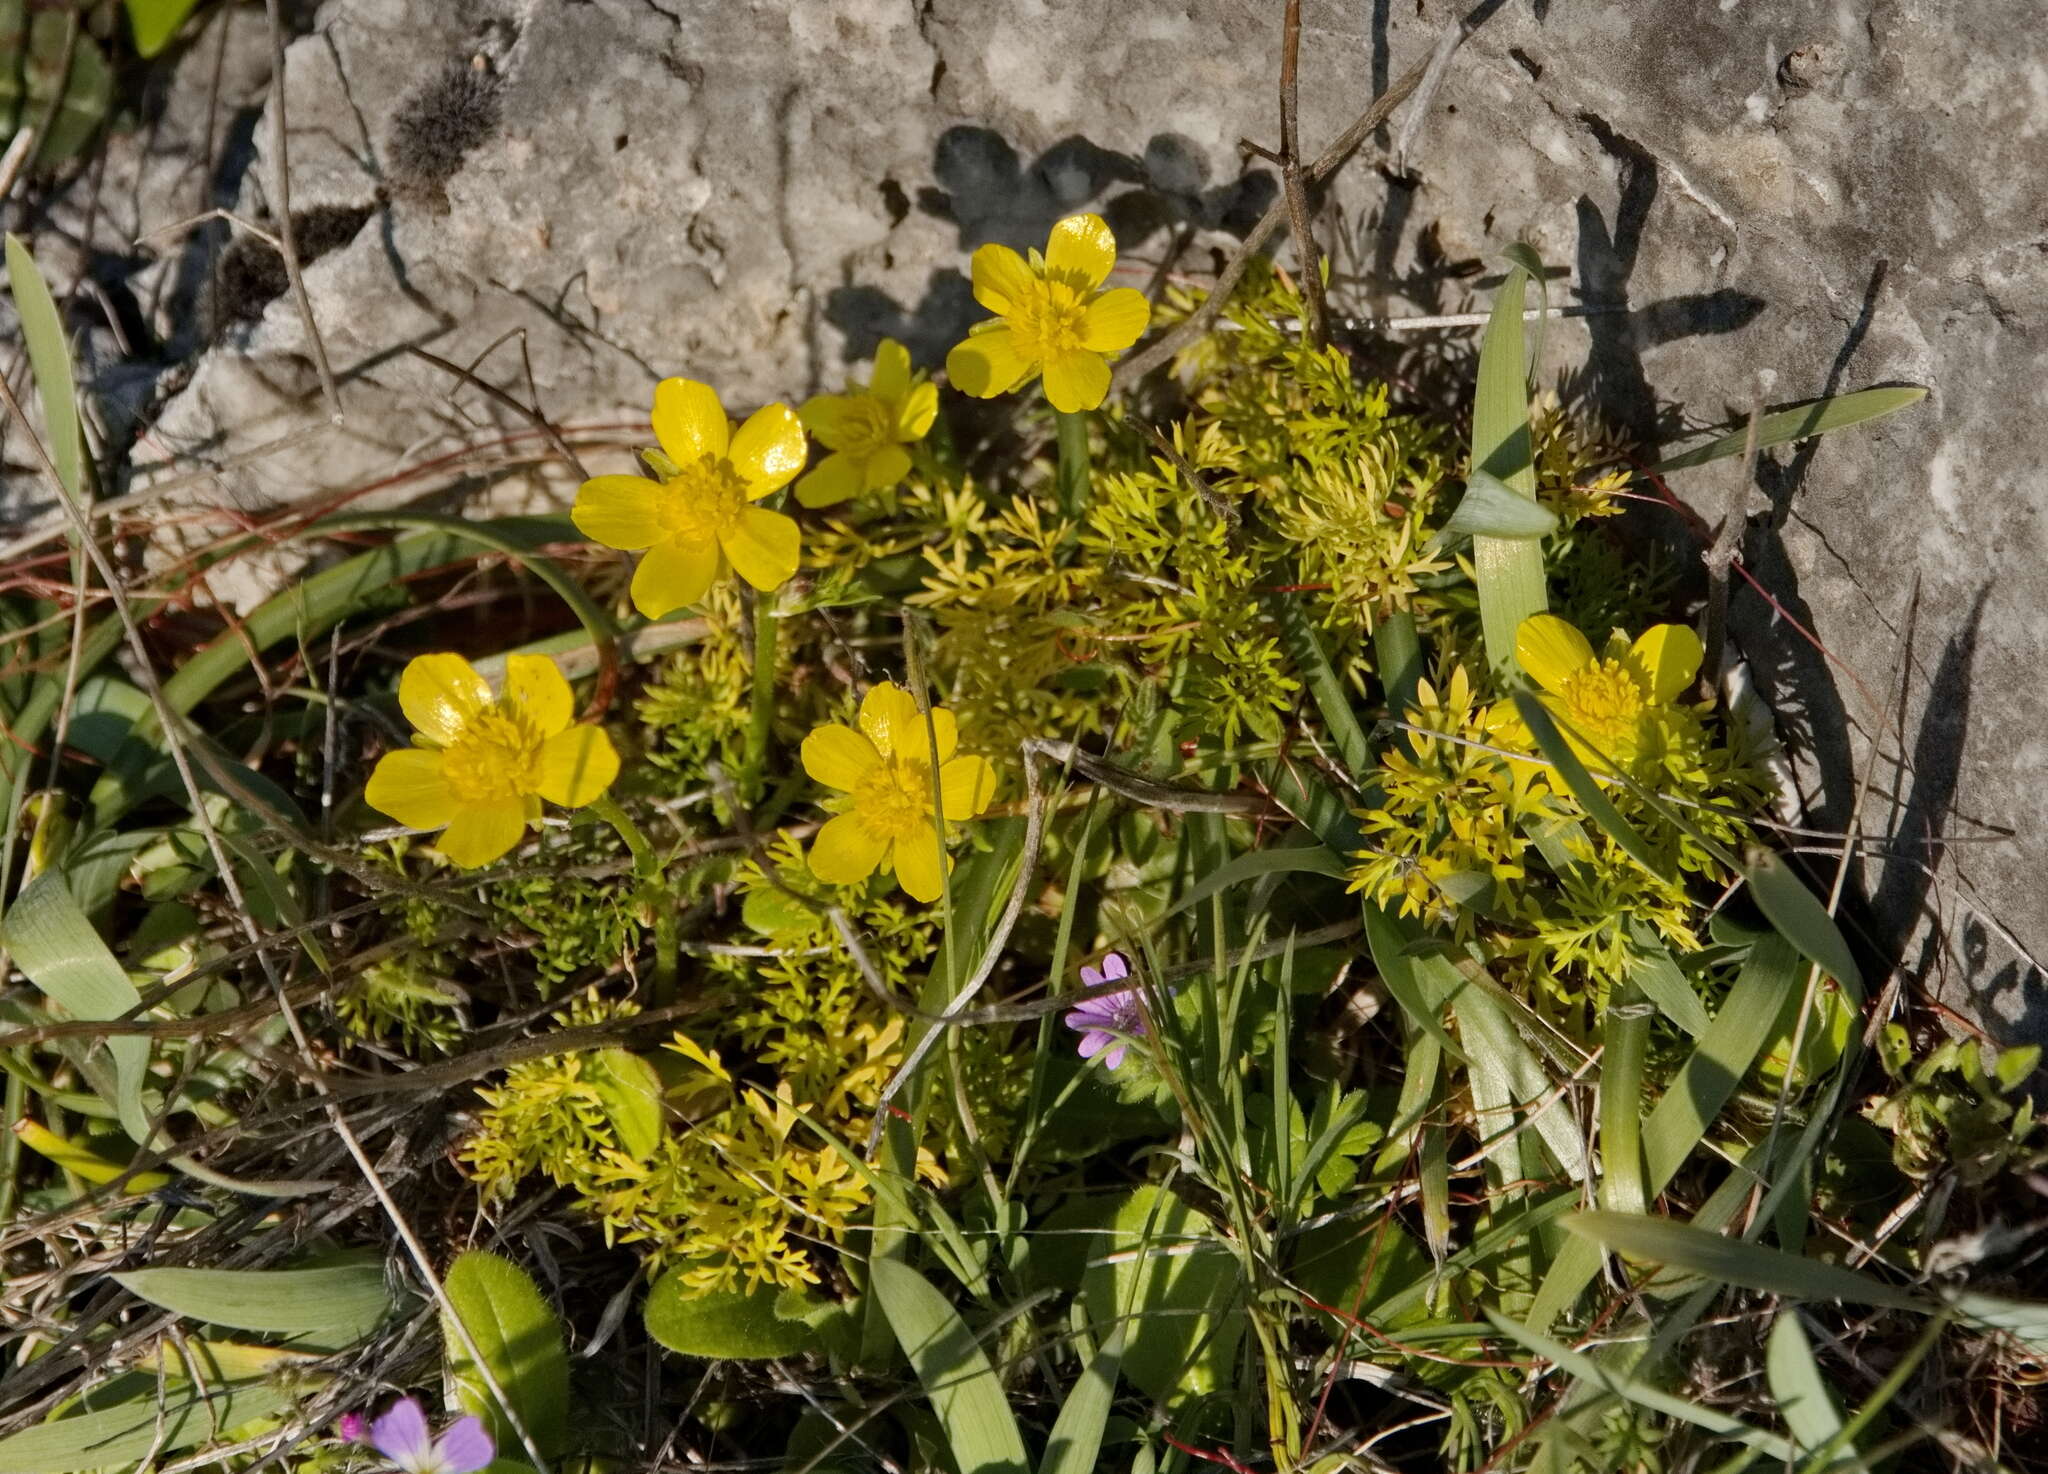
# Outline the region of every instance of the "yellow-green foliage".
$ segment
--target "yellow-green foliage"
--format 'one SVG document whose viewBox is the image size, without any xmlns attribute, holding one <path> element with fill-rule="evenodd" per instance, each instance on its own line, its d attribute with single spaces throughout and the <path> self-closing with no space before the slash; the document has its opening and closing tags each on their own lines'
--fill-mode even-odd
<svg viewBox="0 0 2048 1474">
<path fill-rule="evenodd" d="M 869 1204 L 870 1188 L 847 1158 L 862 1154 L 879 1095 L 903 1058 L 907 1017 L 873 995 L 837 933 L 780 887 L 812 885 L 793 841 L 776 854 L 779 884 L 751 864 L 738 876 L 747 915 L 766 945 L 714 956 L 700 982 L 715 998 L 702 1020 L 675 1032 L 656 1064 L 664 1084 L 666 1125 L 651 1153 L 628 1151 L 606 1105 L 606 1082 L 587 1055 L 556 1056 L 514 1065 L 501 1086 L 486 1091 L 482 1126 L 464 1148 L 465 1159 L 488 1195 L 505 1196 L 527 1175 L 542 1174 L 572 1192 L 615 1241 L 645 1242 L 658 1262 L 680 1264 L 689 1284 L 704 1291 L 745 1283 L 815 1284 L 849 1225 Z M 891 995 L 915 991 L 914 974 L 934 948 L 939 921 L 932 911 L 880 886 L 838 888 L 829 899 L 846 909 Z M 979 1032 L 964 1041 L 963 1079 L 988 1150 L 1001 1150 L 1019 1086 L 1019 1069 L 1001 1042 Z M 622 1012 L 591 999 L 574 1004 L 561 1021 L 580 1024 Z M 921 1174 L 943 1181 L 950 1152 L 940 1136 L 941 1153 L 920 1159 Z"/>
</svg>

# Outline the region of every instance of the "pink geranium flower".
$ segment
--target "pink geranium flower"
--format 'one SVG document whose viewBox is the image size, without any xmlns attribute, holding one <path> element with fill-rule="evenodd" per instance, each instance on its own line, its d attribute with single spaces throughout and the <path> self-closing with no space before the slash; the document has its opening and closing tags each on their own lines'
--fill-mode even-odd
<svg viewBox="0 0 2048 1474">
<path fill-rule="evenodd" d="M 475 1474 L 490 1464 L 495 1456 L 495 1444 L 477 1416 L 465 1416 L 446 1427 L 438 1437 L 433 1436 L 425 1413 L 417 1400 L 406 1396 L 366 1426 L 363 1414 L 353 1412 L 340 1419 L 340 1433 L 350 1441 L 366 1441 L 401 1474 Z"/>
<path fill-rule="evenodd" d="M 1123 1062 L 1130 1039 L 1146 1032 L 1143 992 L 1135 983 L 1128 987 L 1085 999 L 1063 1017 L 1066 1026 L 1083 1034 L 1077 1049 L 1084 1060 L 1102 1054 L 1104 1068 L 1113 1071 Z M 1104 956 L 1100 969 L 1085 965 L 1080 971 L 1081 982 L 1090 990 L 1130 977 L 1129 963 L 1121 953 L 1113 951 Z"/>
</svg>

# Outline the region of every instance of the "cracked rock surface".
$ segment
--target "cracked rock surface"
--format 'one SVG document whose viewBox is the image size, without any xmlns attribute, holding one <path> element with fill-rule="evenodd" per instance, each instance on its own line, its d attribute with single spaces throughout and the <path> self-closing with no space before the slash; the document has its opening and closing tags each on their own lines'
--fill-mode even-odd
<svg viewBox="0 0 2048 1474">
<path fill-rule="evenodd" d="M 533 443 L 521 417 L 401 349 L 411 343 L 515 393 L 574 426 L 633 425 L 664 374 L 705 378 L 734 406 L 828 389 L 886 333 L 932 363 L 973 318 L 966 253 L 987 239 L 1032 245 L 1062 213 L 1095 207 L 1144 263 L 1185 231 L 1184 269 L 1204 271 L 1274 196 L 1270 172 L 1240 162 L 1239 138 L 1275 143 L 1278 7 L 1191 0 L 327 0 L 288 49 L 283 90 L 271 87 L 261 11 L 226 7 L 183 58 L 155 133 L 115 141 L 98 223 L 149 353 L 83 330 L 99 421 L 116 444 L 134 433 L 134 486 L 200 459 L 219 468 L 192 500 L 264 508 L 358 487 L 496 436 Z M 1552 326 L 1543 370 L 1651 446 L 1766 404 L 1898 381 L 1929 386 L 1929 400 L 1893 420 L 1766 456 L 1748 493 L 1747 564 L 1782 607 L 1739 593 L 1736 632 L 1802 755 L 1813 827 L 1840 832 L 1857 812 L 1856 775 L 1875 767 L 1860 825 L 1884 841 L 1859 873 L 1873 946 L 1933 980 L 2001 1035 L 2048 1038 L 2044 982 L 2023 954 L 2048 948 L 2048 832 L 2033 807 L 2048 778 L 2048 558 L 2037 425 L 2048 402 L 2048 218 L 2042 211 L 2048 78 L 2034 0 L 1695 3 L 1661 0 L 1593 6 L 1514 0 L 1490 8 L 1419 122 L 1402 115 L 1346 169 L 1320 217 L 1349 309 L 1380 314 L 1482 307 L 1504 245 L 1525 239 L 1558 269 L 1553 299 L 1625 308 Z M 1306 0 L 1301 135 L 1313 151 L 1437 42 L 1455 12 L 1434 0 Z M 217 223 L 131 244 L 212 204 L 275 220 L 272 131 L 280 94 L 288 110 L 291 196 L 312 304 L 347 414 L 329 426 L 306 334 L 273 253 Z M 1674 485 L 1712 523 L 1737 487 L 1725 461 Z M 36 246 L 60 281 L 109 267 L 53 238 Z M 75 242 L 89 227 L 68 201 L 56 213 Z"/>
</svg>

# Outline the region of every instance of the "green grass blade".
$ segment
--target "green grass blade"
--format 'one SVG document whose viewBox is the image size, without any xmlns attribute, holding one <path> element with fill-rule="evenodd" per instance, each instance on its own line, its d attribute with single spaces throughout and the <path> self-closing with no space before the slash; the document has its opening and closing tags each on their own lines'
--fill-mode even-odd
<svg viewBox="0 0 2048 1474">
<path fill-rule="evenodd" d="M 487 1250 L 471 1250 L 458 1257 L 443 1280 L 447 1296 L 493 1377 L 543 1457 L 553 1457 L 566 1443 L 569 1413 L 569 1372 L 561 1325 L 531 1278 L 512 1262 Z M 484 1420 L 499 1448 L 514 1453 L 522 1447 L 517 1434 L 453 1328 L 444 1323 L 444 1355 L 459 1405 Z"/>
<path fill-rule="evenodd" d="M 1655 945 L 1653 935 L 1646 932 L 1636 938 L 1639 950 L 1633 977 L 1648 999 L 1672 1022 L 1694 1039 L 1702 1037 L 1712 1022 L 1704 1004 L 1688 979 L 1663 947 Z"/>
<path fill-rule="evenodd" d="M 1767 1343 L 1765 1367 L 1767 1381 L 1784 1420 L 1802 1450 L 1815 1450 L 1830 1444 L 1843 1429 L 1843 1417 L 1817 1364 L 1796 1310 L 1786 1306 L 1778 1311 Z"/>
<path fill-rule="evenodd" d="M 1860 1272 L 1704 1230 L 1667 1218 L 1594 1211 L 1574 1214 L 1565 1220 L 1566 1229 L 1591 1239 L 1612 1252 L 1674 1266 L 1720 1282 L 1805 1300 L 1841 1301 L 1923 1313 L 1937 1309 L 1933 1302 Z"/>
<path fill-rule="evenodd" d="M 959 1474 L 1026 1474 L 1027 1452 L 1001 1384 L 985 1353 L 952 1305 L 929 1281 L 907 1264 L 893 1258 L 877 1258 L 870 1262 L 871 1289 L 927 1394 L 948 1441 Z"/>
<path fill-rule="evenodd" d="M 1842 984 L 1856 1007 L 1861 1007 L 1865 992 L 1859 969 L 1835 920 L 1778 855 L 1759 847 L 1747 851 L 1743 873 L 1760 908 L 1781 935 L 1811 961 Z"/>
<path fill-rule="evenodd" d="M 0 932 L 20 971 L 73 1018 L 84 1020 L 114 1020 L 137 1009 L 141 998 L 126 972 L 78 906 L 60 872 L 46 872 L 30 882 L 8 911 Z M 115 1097 L 111 1102 L 123 1127 L 138 1146 L 147 1146 L 152 1135 L 141 1094 L 150 1051 L 146 1037 L 129 1034 L 110 1036 L 104 1044 L 114 1064 Z"/>
<path fill-rule="evenodd" d="M 1544 757 L 1564 780 L 1573 797 L 1621 848 L 1652 874 L 1670 880 L 1670 865 L 1632 824 L 1621 815 L 1559 731 L 1549 710 L 1529 690 L 1519 689 L 1512 693 L 1515 707 Z"/>
<path fill-rule="evenodd" d="M 1639 986 L 1631 980 L 1615 992 L 1603 1021 L 1604 1044 L 1598 1094 L 1602 1180 L 1601 1202 L 1614 1211 L 1639 1214 L 1648 1208 L 1641 1140 L 1644 1070 L 1652 1015 Z"/>
<path fill-rule="evenodd" d="M 113 1279 L 141 1299 L 194 1320 L 233 1329 L 291 1335 L 313 1335 L 342 1346 L 360 1340 L 388 1318 L 394 1309 L 381 1260 L 369 1259 L 354 1263 L 317 1268 L 266 1271 L 154 1268 L 113 1274 Z"/>
<path fill-rule="evenodd" d="M 1536 489 L 1529 410 L 1523 315 L 1530 270 L 1519 262 L 1513 266 L 1496 295 L 1490 318 L 1481 340 L 1472 426 L 1471 471 L 1487 475 L 1510 492 L 1535 501 Z M 1473 557 L 1485 647 L 1490 665 L 1498 672 L 1513 669 L 1516 633 L 1524 619 L 1547 610 L 1547 591 L 1541 542 L 1527 537 L 1479 536 L 1473 538 Z"/>
<path fill-rule="evenodd" d="M 1804 970 L 1797 953 L 1779 937 L 1767 936 L 1758 941 L 1709 1028 L 1650 1113 L 1643 1129 L 1646 1199 L 1655 1201 L 1697 1146 L 1775 1030 L 1786 1001 L 1802 982 Z M 1600 1271 L 1600 1250 L 1590 1239 L 1576 1238 L 1562 1246 L 1538 1293 L 1529 1322 L 1540 1329 L 1552 1326 Z"/>
<path fill-rule="evenodd" d="M 1126 1326 L 1120 1323 L 1106 1337 L 1066 1396 L 1052 1428 L 1039 1468 L 1039 1474 L 1092 1474 L 1097 1468 L 1102 1438 L 1113 1403 L 1114 1390 L 1125 1339 Z"/>
<path fill-rule="evenodd" d="M 1896 386 L 1870 389 L 1811 401 L 1763 416 L 1758 420 L 1758 450 L 1762 450 L 1813 437 L 1889 415 L 1919 402 L 1929 391 L 1918 386 Z M 1747 434 L 1746 423 L 1703 444 L 1659 461 L 1651 470 L 1660 475 L 1701 465 L 1743 453 Z"/>
<path fill-rule="evenodd" d="M 1637 1405 L 1759 1449 L 1767 1456 L 1789 1462 L 1797 1455 L 1790 1443 L 1779 1435 L 1753 1427 L 1734 1418 L 1631 1379 L 1599 1364 L 1594 1358 L 1566 1347 L 1533 1329 L 1488 1309 L 1485 1313 L 1495 1329 L 1585 1383 Z"/>
<path fill-rule="evenodd" d="M 1758 940 L 1712 1023 L 1652 1111 L 1643 1131 L 1650 1198 L 1661 1193 L 1696 1147 L 1776 1030 L 1787 1000 L 1802 985 L 1804 969 L 1791 947 L 1773 936 Z"/>
<path fill-rule="evenodd" d="M 1466 492 L 1438 535 L 1449 538 L 1464 536 L 1525 540 L 1538 539 L 1556 532 L 1559 518 L 1551 510 L 1486 471 L 1475 469 L 1468 473 Z"/>
<path fill-rule="evenodd" d="M 1280 630 L 1282 642 L 1316 705 L 1338 755 L 1353 778 L 1362 782 L 1375 766 L 1371 745 L 1351 706 L 1348 694 L 1327 657 L 1306 606 L 1299 595 L 1276 595 L 1272 605 Z"/>
<path fill-rule="evenodd" d="M 1347 874 L 1343 861 L 1319 843 L 1303 846 L 1285 846 L 1251 851 L 1236 857 L 1202 880 L 1184 890 L 1161 916 L 1162 920 L 1185 911 L 1234 886 L 1269 875 L 1292 873 L 1312 874 L 1341 879 Z"/>
<path fill-rule="evenodd" d="M 11 232 L 5 236 L 5 256 L 10 285 L 43 411 L 46 447 L 65 491 L 76 501 L 83 499 L 83 444 L 70 351 L 60 315 L 48 286 L 27 247 Z"/>
</svg>

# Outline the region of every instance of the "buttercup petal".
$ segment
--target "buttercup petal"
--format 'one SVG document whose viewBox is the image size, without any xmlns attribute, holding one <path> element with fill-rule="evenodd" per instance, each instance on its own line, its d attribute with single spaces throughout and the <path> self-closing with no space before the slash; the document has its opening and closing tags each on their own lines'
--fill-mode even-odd
<svg viewBox="0 0 2048 1474">
<path fill-rule="evenodd" d="M 489 686 L 464 657 L 449 652 L 419 656 L 406 665 L 399 684 L 399 700 L 402 712 L 420 734 L 434 744 L 445 746 L 458 740 L 467 722 L 492 700 Z"/>
<path fill-rule="evenodd" d="M 661 528 L 657 510 L 661 489 L 658 483 L 648 478 L 629 475 L 609 475 L 591 478 L 580 486 L 571 514 L 575 526 L 586 537 L 602 545 L 628 551 L 639 551 L 660 539 Z"/>
<path fill-rule="evenodd" d="M 758 507 L 743 508 L 737 521 L 720 534 L 719 542 L 727 558 L 747 583 L 764 592 L 778 588 L 795 573 L 800 559 L 800 531 L 795 521 L 784 514 Z"/>
<path fill-rule="evenodd" d="M 685 544 L 672 539 L 653 545 L 643 557 L 631 583 L 631 598 L 642 616 L 656 620 L 678 609 L 698 603 L 705 597 L 720 571 L 721 557 L 718 545 L 712 542 Z"/>
<path fill-rule="evenodd" d="M 1111 383 L 1111 375 L 1107 364 L 1100 354 L 1081 349 L 1064 352 L 1044 366 L 1045 393 L 1054 409 L 1066 413 L 1095 409 L 1104 401 Z"/>
<path fill-rule="evenodd" d="M 540 751 L 539 795 L 564 808 L 579 808 L 593 801 L 607 789 L 619 774 L 620 762 L 612 742 L 601 727 L 581 724 L 547 738 Z"/>
<path fill-rule="evenodd" d="M 992 398 L 1008 392 L 1018 386 L 1031 372 L 1032 365 L 1020 355 L 1013 332 L 1006 326 L 975 334 L 957 344 L 949 351 L 946 362 L 947 375 L 953 387 L 973 397 Z"/>
<path fill-rule="evenodd" d="M 869 385 L 870 392 L 887 400 L 894 401 L 902 398 L 911 387 L 912 367 L 909 353 L 906 347 L 896 340 L 885 338 L 877 345 Z"/>
<path fill-rule="evenodd" d="M 400 1399 L 371 1423 L 369 1433 L 370 1442 L 377 1452 L 395 1463 L 422 1463 L 431 1451 L 430 1431 L 425 1414 L 417 1400 L 406 1396 Z"/>
<path fill-rule="evenodd" d="M 438 1474 L 477 1474 L 491 1463 L 495 1456 L 495 1444 L 479 1418 L 472 1415 L 461 1418 L 444 1430 L 434 1444 L 434 1452 L 440 1460 Z"/>
<path fill-rule="evenodd" d="M 943 893 L 945 876 L 951 865 L 942 849 L 936 829 L 925 823 L 910 835 L 896 841 L 892 848 L 891 862 L 898 884 L 914 899 L 927 903 L 937 901 Z"/>
<path fill-rule="evenodd" d="M 909 473 L 912 466 L 911 455 L 899 445 L 890 445 L 882 448 L 868 458 L 865 469 L 865 485 L 868 490 L 880 490 L 899 484 Z"/>
<path fill-rule="evenodd" d="M 975 755 L 965 755 L 945 762 L 939 772 L 943 816 L 949 821 L 970 818 L 982 813 L 993 799 L 996 785 L 995 769 L 986 759 Z"/>
<path fill-rule="evenodd" d="M 1570 678 L 1595 660 L 1592 647 L 1584 635 L 1570 623 L 1555 615 L 1537 614 L 1523 621 L 1516 635 L 1516 656 L 1524 672 L 1546 690 L 1554 694 L 1561 693 Z"/>
<path fill-rule="evenodd" d="M 527 806 L 521 799 L 512 799 L 496 804 L 466 806 L 459 809 L 437 843 L 437 849 L 460 868 L 478 868 L 500 858 L 522 840 L 528 819 Z"/>
<path fill-rule="evenodd" d="M 568 727 L 574 716 L 574 699 L 569 684 L 554 660 L 546 656 L 513 654 L 507 657 L 503 696 L 511 703 L 521 708 L 543 736 L 550 736 Z"/>
<path fill-rule="evenodd" d="M 657 384 L 652 414 L 652 426 L 663 451 L 678 467 L 689 465 L 706 456 L 725 456 L 731 440 L 730 424 L 715 391 L 708 384 L 681 378 L 668 378 Z"/>
<path fill-rule="evenodd" d="M 410 829 L 433 830 L 447 826 L 455 811 L 455 798 L 444 782 L 442 752 L 419 748 L 406 748 L 387 753 L 379 760 L 365 788 L 365 800 L 373 808 Z"/>
<path fill-rule="evenodd" d="M 1143 293 L 1131 288 L 1118 288 L 1102 293 L 1084 309 L 1081 341 L 1084 348 L 1097 353 L 1122 351 L 1136 342 L 1149 324 L 1151 309 Z"/>
<path fill-rule="evenodd" d="M 853 412 L 855 402 L 853 396 L 842 394 L 821 394 L 806 400 L 796 412 L 803 427 L 827 449 L 839 448 Z"/>
<path fill-rule="evenodd" d="M 1649 697 L 1656 703 L 1669 703 L 1691 685 L 1698 675 L 1704 651 L 1702 642 L 1690 627 L 1676 624 L 1659 624 L 1645 631 L 1632 645 L 1630 654 Z"/>
<path fill-rule="evenodd" d="M 920 441 L 928 434 L 935 420 L 938 407 L 938 390 L 935 384 L 927 382 L 913 386 L 902 402 L 898 418 L 897 437 L 905 441 Z"/>
<path fill-rule="evenodd" d="M 803 470 L 808 453 L 803 426 L 794 412 L 780 403 L 766 405 L 752 414 L 733 437 L 728 453 L 730 463 L 748 484 L 748 500 L 759 500 L 784 486 Z"/>
<path fill-rule="evenodd" d="M 864 483 L 864 467 L 861 461 L 844 452 L 833 451 L 795 483 L 794 494 L 800 505 L 812 508 L 834 505 L 856 495 Z"/>
<path fill-rule="evenodd" d="M 925 753 L 928 748 L 922 714 L 910 692 L 887 681 L 872 686 L 863 699 L 858 718 L 861 730 L 866 734 L 882 757 Z"/>
<path fill-rule="evenodd" d="M 831 884 L 856 884 L 873 874 L 882 859 L 888 843 L 885 837 L 875 833 L 855 814 L 844 814 L 827 821 L 821 828 L 813 841 L 809 854 L 810 869 L 819 879 Z"/>
<path fill-rule="evenodd" d="M 841 792 L 851 792 L 883 759 L 868 736 L 837 723 L 819 727 L 805 737 L 799 754 L 805 771 L 815 782 Z"/>
<path fill-rule="evenodd" d="M 1116 250 L 1114 235 L 1101 217 L 1090 212 L 1063 218 L 1052 229 L 1045 255 L 1048 275 L 1091 288 L 1099 286 L 1107 277 L 1115 262 Z"/>
<path fill-rule="evenodd" d="M 1038 277 L 1016 251 L 1005 245 L 990 243 L 977 248 L 971 259 L 971 274 L 974 297 L 981 306 L 1000 316 L 1007 316 L 1042 288 Z"/>
</svg>

